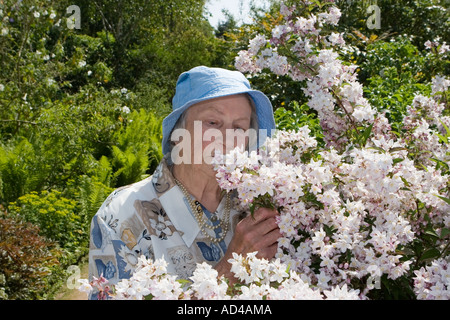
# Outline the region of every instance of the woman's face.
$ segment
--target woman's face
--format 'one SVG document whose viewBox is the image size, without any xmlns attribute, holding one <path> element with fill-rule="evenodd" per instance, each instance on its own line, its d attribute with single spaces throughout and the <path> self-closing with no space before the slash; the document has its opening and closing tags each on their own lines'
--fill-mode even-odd
<svg viewBox="0 0 450 320">
<path fill-rule="evenodd" d="M 209 165 L 216 150 L 225 153 L 233 149 L 238 146 L 245 147 L 248 143 L 248 135 L 250 127 L 252 112 L 252 108 L 248 96 L 242 94 L 213 99 L 201 102 L 189 108 L 186 115 L 185 122 L 185 129 L 190 132 L 191 144 L 191 159 L 193 164 L 204 164 Z"/>
</svg>

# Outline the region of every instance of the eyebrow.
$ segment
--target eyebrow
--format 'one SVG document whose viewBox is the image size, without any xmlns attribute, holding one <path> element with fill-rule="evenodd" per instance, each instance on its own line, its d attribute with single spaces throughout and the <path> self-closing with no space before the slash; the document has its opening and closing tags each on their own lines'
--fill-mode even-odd
<svg viewBox="0 0 450 320">
<path fill-rule="evenodd" d="M 218 113 L 223 114 L 223 112 L 217 108 L 218 107 L 214 104 L 212 103 L 208 105 L 203 106 L 205 107 L 201 109 L 200 110 L 201 113 L 210 111 L 213 110 L 211 111 L 216 111 Z"/>
</svg>

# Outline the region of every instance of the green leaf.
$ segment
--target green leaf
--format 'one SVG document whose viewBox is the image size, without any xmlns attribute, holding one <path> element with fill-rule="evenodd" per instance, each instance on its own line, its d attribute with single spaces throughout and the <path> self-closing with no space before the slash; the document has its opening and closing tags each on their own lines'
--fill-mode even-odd
<svg viewBox="0 0 450 320">
<path fill-rule="evenodd" d="M 447 135 L 445 136 L 450 137 L 450 128 L 444 123 L 440 120 L 439 120 L 440 122 L 446 130 L 447 134 Z"/>
<path fill-rule="evenodd" d="M 439 159 L 433 158 L 431 158 L 429 159 L 437 163 L 436 168 L 436 170 L 439 170 L 441 166 L 442 166 L 448 170 L 449 168 L 449 164 L 446 163 L 446 162 Z"/>
<path fill-rule="evenodd" d="M 254 216 L 254 213 L 256 206 L 254 202 L 248 207 L 250 208 L 250 212 L 252 217 Z"/>
<path fill-rule="evenodd" d="M 437 238 L 439 238 L 439 236 L 434 229 L 431 229 L 427 230 L 423 233 Z"/>
<path fill-rule="evenodd" d="M 432 248 L 424 252 L 422 256 L 420 257 L 420 261 L 436 258 L 440 256 L 440 252 L 439 250 L 435 248 Z"/>
<path fill-rule="evenodd" d="M 395 148 L 391 148 L 389 151 L 390 153 L 404 150 L 407 150 L 407 148 L 401 147 L 393 147 Z"/>
<path fill-rule="evenodd" d="M 380 153 L 385 153 L 387 152 L 383 149 L 379 147 L 373 146 L 366 149 L 372 149 L 382 152 Z"/>
<path fill-rule="evenodd" d="M 371 133 L 373 127 L 373 123 L 368 127 L 367 127 L 363 133 L 362 138 L 362 144 L 363 146 L 367 144 L 366 143 Z M 384 150 L 383 151 L 384 153 Z"/>
<path fill-rule="evenodd" d="M 446 228 L 443 228 L 441 231 L 440 239 L 444 239 L 446 236 L 450 234 L 450 230 Z"/>
<path fill-rule="evenodd" d="M 448 138 L 445 136 L 440 135 L 442 134 L 437 133 L 436 134 L 440 139 L 442 141 L 447 144 L 448 144 Z"/>
<path fill-rule="evenodd" d="M 450 204 L 450 199 L 445 197 L 444 197 L 434 194 L 434 195 L 438 197 L 447 203 Z"/>
</svg>

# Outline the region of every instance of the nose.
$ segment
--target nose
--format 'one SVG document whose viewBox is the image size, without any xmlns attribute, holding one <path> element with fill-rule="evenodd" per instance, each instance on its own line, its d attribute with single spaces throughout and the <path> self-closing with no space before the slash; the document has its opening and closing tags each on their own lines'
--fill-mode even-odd
<svg viewBox="0 0 450 320">
<path fill-rule="evenodd" d="M 248 138 L 247 132 L 241 129 L 236 129 L 230 126 L 225 131 L 225 151 L 228 152 L 238 147 L 244 148 L 247 144 L 247 136 Z"/>
</svg>

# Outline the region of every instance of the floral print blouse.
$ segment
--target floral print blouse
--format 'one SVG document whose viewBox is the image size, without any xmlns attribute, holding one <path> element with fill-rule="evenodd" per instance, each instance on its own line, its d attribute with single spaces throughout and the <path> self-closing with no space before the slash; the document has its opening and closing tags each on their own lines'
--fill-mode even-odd
<svg viewBox="0 0 450 320">
<path fill-rule="evenodd" d="M 230 227 L 225 239 L 216 244 L 207 240 L 200 228 L 187 200 L 175 181 L 164 158 L 152 176 L 134 184 L 117 189 L 104 202 L 92 220 L 90 233 L 89 266 L 89 278 L 98 277 L 102 275 L 112 284 L 131 277 L 139 256 L 143 255 L 147 258 L 158 259 L 163 257 L 169 264 L 168 271 L 186 280 L 192 275 L 197 263 L 207 262 L 214 266 L 224 255 L 234 232 L 234 228 L 241 217 L 238 211 L 231 208 L 229 219 Z M 224 196 L 216 212 L 219 218 L 223 217 L 226 202 Z M 207 230 L 216 238 L 220 238 L 221 227 L 213 231 Z M 202 206 L 203 211 L 207 218 L 211 218 L 211 213 Z M 97 296 L 93 291 L 91 298 Z"/>
</svg>

